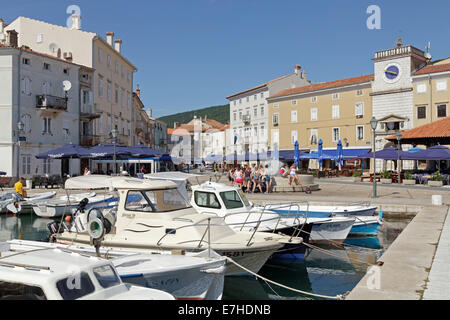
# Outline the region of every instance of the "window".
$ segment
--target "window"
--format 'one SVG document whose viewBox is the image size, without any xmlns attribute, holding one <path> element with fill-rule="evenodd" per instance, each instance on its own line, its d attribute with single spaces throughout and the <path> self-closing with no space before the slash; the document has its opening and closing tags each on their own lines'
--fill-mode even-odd
<svg viewBox="0 0 450 320">
<path fill-rule="evenodd" d="M 237 112 L 233 113 L 233 117 L 234 121 L 237 121 L 237 113 L 235 113 Z"/>
<path fill-rule="evenodd" d="M 364 140 L 364 126 L 357 126 L 357 140 L 362 141 L 360 140 Z"/>
<path fill-rule="evenodd" d="M 43 69 L 49 71 L 50 71 L 50 66 L 51 68 L 50 64 L 46 63 L 43 64 Z"/>
<path fill-rule="evenodd" d="M 298 103 L 298 101 L 296 100 L 291 100 L 291 104 L 292 106 L 296 106 Z"/>
<path fill-rule="evenodd" d="M 254 101 L 258 100 L 257 99 L 257 95 L 255 93 L 254 97 Z"/>
<path fill-rule="evenodd" d="M 417 93 L 426 93 L 427 91 L 427 85 L 424 83 L 420 84 L 417 84 L 416 91 L 417 89 Z"/>
<path fill-rule="evenodd" d="M 207 208 L 217 209 L 221 209 L 221 206 L 217 197 L 214 193 L 210 193 L 204 192 L 195 191 L 194 195 L 194 199 L 197 206 Z"/>
<path fill-rule="evenodd" d="M 311 111 L 311 121 L 317 121 L 318 119 L 318 109 L 316 108 L 312 108 Z"/>
<path fill-rule="evenodd" d="M 111 84 L 108 80 L 107 85 L 107 100 L 110 101 L 111 101 L 111 93 L 112 95 L 111 89 L 112 91 L 111 86 Z"/>
<path fill-rule="evenodd" d="M 119 91 L 117 87 L 115 89 L 115 98 L 114 100 L 117 105 L 119 101 Z"/>
<path fill-rule="evenodd" d="M 43 122 L 42 123 L 42 134 L 52 134 L 51 127 L 51 118 L 42 118 Z"/>
<path fill-rule="evenodd" d="M 122 64 L 121 69 L 121 77 L 124 78 L 125 74 L 124 66 Z"/>
<path fill-rule="evenodd" d="M 436 87 L 437 91 L 446 91 L 447 89 L 447 81 L 445 80 L 441 81 L 439 81 L 436 83 Z"/>
<path fill-rule="evenodd" d="M 84 272 L 80 273 L 82 274 L 75 275 L 71 278 L 66 278 L 58 281 L 56 285 L 59 292 L 63 300 L 75 300 L 92 293 L 96 290 L 88 274 Z"/>
<path fill-rule="evenodd" d="M 121 106 L 124 107 L 125 107 L 125 93 L 123 89 L 121 91 Z"/>
<path fill-rule="evenodd" d="M 360 118 L 364 116 L 364 103 L 357 103 L 355 106 L 355 116 L 358 118 Z"/>
<path fill-rule="evenodd" d="M 100 63 L 102 62 L 102 58 L 103 52 L 102 54 L 102 50 L 99 46 L 98 51 L 98 62 Z"/>
<path fill-rule="evenodd" d="M 253 109 L 254 113 L 254 117 L 257 117 L 257 107 L 254 107 L 254 111 Z"/>
<path fill-rule="evenodd" d="M 334 93 L 332 96 L 332 100 L 338 100 L 340 98 L 340 94 L 338 93 Z"/>
<path fill-rule="evenodd" d="M 448 116 L 446 114 L 446 105 L 438 105 L 437 108 L 437 117 L 444 117 Z"/>
<path fill-rule="evenodd" d="M 118 73 L 119 71 L 119 65 L 117 61 L 115 63 L 115 72 Z"/>
<path fill-rule="evenodd" d="M 125 207 L 126 210 L 134 211 L 149 212 L 164 212 L 188 208 L 189 206 L 177 189 L 164 189 L 166 190 L 143 191 L 132 191 L 128 192 Z"/>
<path fill-rule="evenodd" d="M 242 111 L 239 111 L 239 119 L 242 120 Z"/>
<path fill-rule="evenodd" d="M 63 71 L 64 74 L 69 75 L 69 69 L 68 68 L 64 68 Z"/>
<path fill-rule="evenodd" d="M 297 140 L 298 142 L 298 131 L 291 131 L 291 144 L 294 145 Z"/>
<path fill-rule="evenodd" d="M 26 77 L 22 79 L 21 83 L 22 89 L 22 93 L 27 95 L 31 95 L 31 79 L 27 77 Z"/>
<path fill-rule="evenodd" d="M 340 129 L 338 128 L 333 128 L 332 134 L 333 142 L 338 142 L 340 139 Z"/>
<path fill-rule="evenodd" d="M 258 127 L 254 127 L 254 136 L 257 137 L 258 137 Z"/>
<path fill-rule="evenodd" d="M 46 81 L 44 83 L 43 81 L 42 92 L 45 95 L 50 95 L 51 91 L 51 86 L 50 82 Z"/>
<path fill-rule="evenodd" d="M 107 66 L 110 67 L 111 65 L 111 57 L 109 54 L 107 57 Z"/>
<path fill-rule="evenodd" d="M 28 58 L 22 58 L 22 64 L 26 65 L 30 65 L 30 59 Z"/>
<path fill-rule="evenodd" d="M 279 115 L 278 113 L 274 113 L 273 116 L 273 124 L 274 126 L 278 126 L 279 122 Z"/>
<path fill-rule="evenodd" d="M 246 101 L 249 102 L 249 97 L 246 97 Z"/>
<path fill-rule="evenodd" d="M 318 100 L 317 96 L 313 96 L 315 97 L 311 97 L 311 103 L 316 103 Z"/>
<path fill-rule="evenodd" d="M 339 119 L 340 117 L 340 106 L 338 105 L 333 105 L 332 108 L 332 119 Z"/>
<path fill-rule="evenodd" d="M 234 107 L 235 106 L 237 105 L 237 101 L 235 99 L 233 102 Z"/>
<path fill-rule="evenodd" d="M 221 191 L 220 196 L 225 205 L 226 209 L 235 209 L 244 207 L 244 205 L 237 192 L 233 190 L 234 191 L 222 192 Z"/>
<path fill-rule="evenodd" d="M 261 99 L 265 98 L 264 97 L 264 93 L 261 93 L 260 96 Z"/>
<path fill-rule="evenodd" d="M 275 108 L 279 108 L 279 103 L 274 103 L 273 106 Z"/>
<path fill-rule="evenodd" d="M 127 80 L 129 83 L 130 79 L 130 71 L 127 71 Z"/>
<path fill-rule="evenodd" d="M 16 283 L 5 281 L 0 281 L 0 300 L 8 299 L 13 300 L 47 300 L 42 288 L 36 286 L 28 285 L 21 283 Z"/>
<path fill-rule="evenodd" d="M 293 123 L 297 123 L 298 121 L 297 110 L 293 110 L 295 111 L 291 111 L 291 122 Z"/>
<path fill-rule="evenodd" d="M 103 95 L 103 78 L 99 76 L 98 81 L 98 94 L 101 98 Z"/>
<path fill-rule="evenodd" d="M 356 92 L 356 96 L 363 96 L 363 90 L 357 90 Z"/>
<path fill-rule="evenodd" d="M 121 282 L 115 271 L 114 271 L 110 265 L 105 265 L 103 266 L 97 267 L 93 269 L 93 272 L 96 278 L 101 286 L 106 289 L 111 287 L 116 286 L 121 284 Z"/>
<path fill-rule="evenodd" d="M 31 156 L 27 155 L 26 156 L 22 156 L 22 174 L 27 175 L 29 175 L 31 172 Z"/>
<path fill-rule="evenodd" d="M 417 108 L 417 118 L 420 119 L 426 119 L 426 111 L 427 107 L 425 106 L 421 106 Z"/>
<path fill-rule="evenodd" d="M 242 104 L 242 99 L 239 99 L 239 104 Z"/>
<path fill-rule="evenodd" d="M 52 159 L 44 159 L 43 162 L 43 173 L 46 174 L 51 174 L 51 167 Z"/>
<path fill-rule="evenodd" d="M 311 141 L 311 145 L 317 144 L 318 142 L 318 130 L 316 129 L 311 129 L 311 135 L 310 139 Z"/>
<path fill-rule="evenodd" d="M 36 42 L 38 43 L 42 43 L 43 41 L 43 35 L 44 34 L 41 33 L 37 34 Z"/>
<path fill-rule="evenodd" d="M 265 131 L 265 126 L 261 126 L 260 129 L 260 136 L 263 138 L 265 136 L 265 132 L 264 129 Z"/>
</svg>

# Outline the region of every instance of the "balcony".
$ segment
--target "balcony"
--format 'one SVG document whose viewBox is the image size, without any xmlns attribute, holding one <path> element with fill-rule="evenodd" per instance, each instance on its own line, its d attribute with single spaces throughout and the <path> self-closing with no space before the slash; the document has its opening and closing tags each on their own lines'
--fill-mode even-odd
<svg viewBox="0 0 450 320">
<path fill-rule="evenodd" d="M 36 108 L 51 110 L 63 111 L 67 111 L 67 98 L 58 97 L 49 95 L 37 95 L 36 98 Z"/>
<path fill-rule="evenodd" d="M 251 116 L 249 115 L 244 115 L 242 118 L 242 122 L 243 120 L 244 124 L 249 125 L 251 122 Z"/>
<path fill-rule="evenodd" d="M 98 112 L 96 110 L 95 106 L 94 106 L 91 104 L 82 104 L 80 114 L 80 119 L 83 121 L 91 121 L 100 118 L 101 114 Z"/>
</svg>

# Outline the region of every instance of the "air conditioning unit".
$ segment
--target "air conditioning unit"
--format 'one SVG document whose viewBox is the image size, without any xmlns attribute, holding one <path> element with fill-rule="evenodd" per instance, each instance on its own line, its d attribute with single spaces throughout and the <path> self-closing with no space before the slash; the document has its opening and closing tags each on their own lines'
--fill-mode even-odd
<svg viewBox="0 0 450 320">
<path fill-rule="evenodd" d="M 71 52 L 64 52 L 63 56 L 65 60 L 66 58 L 66 60 L 68 59 L 72 59 L 73 57 Z"/>
</svg>

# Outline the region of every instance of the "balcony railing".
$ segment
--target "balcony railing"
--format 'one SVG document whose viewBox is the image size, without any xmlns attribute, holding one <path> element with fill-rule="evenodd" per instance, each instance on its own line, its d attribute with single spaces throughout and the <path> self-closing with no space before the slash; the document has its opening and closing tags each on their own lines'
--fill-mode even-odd
<svg viewBox="0 0 450 320">
<path fill-rule="evenodd" d="M 37 95 L 36 98 L 36 107 L 38 108 L 45 109 L 60 110 L 67 111 L 67 98 L 58 97 L 49 95 Z"/>
<path fill-rule="evenodd" d="M 82 104 L 81 109 L 80 116 L 82 120 L 93 120 L 99 118 L 100 118 L 101 115 L 98 111 L 97 113 L 97 108 L 91 104 Z"/>
<path fill-rule="evenodd" d="M 249 115 L 245 115 L 242 117 L 242 121 L 246 124 L 250 124 L 251 120 L 251 116 Z"/>
</svg>

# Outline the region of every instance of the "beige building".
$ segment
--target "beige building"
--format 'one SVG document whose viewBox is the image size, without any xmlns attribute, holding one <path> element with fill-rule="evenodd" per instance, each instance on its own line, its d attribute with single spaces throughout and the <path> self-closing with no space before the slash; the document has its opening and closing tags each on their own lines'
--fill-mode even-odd
<svg viewBox="0 0 450 320">
<path fill-rule="evenodd" d="M 295 141 L 299 142 L 300 149 L 314 151 L 318 150 L 318 141 L 322 138 L 324 150 L 335 150 L 340 139 L 345 149 L 363 150 L 360 152 L 367 152 L 371 138 L 370 120 L 372 116 L 371 82 L 373 81 L 373 74 L 358 77 L 322 83 L 286 90 L 268 98 L 269 108 L 269 141 L 271 150 L 274 150 L 274 144 L 278 143 L 280 152 L 284 150 L 294 150 Z"/>
<path fill-rule="evenodd" d="M 42 21 L 23 17 L 19 17 L 7 26 L 5 30 L 15 30 L 19 35 L 19 46 L 27 46 L 34 50 L 67 60 L 94 69 L 92 82 L 93 98 L 91 112 L 99 117 L 92 124 L 91 130 L 92 134 L 92 144 L 105 143 L 110 141 L 110 133 L 114 127 L 119 130 L 119 142 L 128 145 L 132 143 L 131 134 L 131 119 L 133 84 L 133 73 L 138 70 L 127 58 L 122 55 L 122 40 L 118 39 L 114 40 L 114 33 L 110 32 L 106 34 L 106 40 L 94 33 L 81 30 L 81 15 L 72 15 L 72 28 L 50 24 Z"/>
<path fill-rule="evenodd" d="M 145 109 L 145 107 L 140 97 L 140 89 L 136 89 L 136 93 L 133 93 L 133 99 L 132 122 L 132 145 L 144 145 L 148 147 L 153 147 L 154 140 L 153 135 L 153 125 L 154 125 Z"/>
<path fill-rule="evenodd" d="M 448 58 L 428 65 L 414 73 L 413 78 L 414 100 L 414 127 L 418 127 L 444 118 L 449 116 L 450 92 L 449 86 L 450 84 L 450 58 Z M 432 106 L 432 110 L 430 109 L 430 105 Z"/>
</svg>

